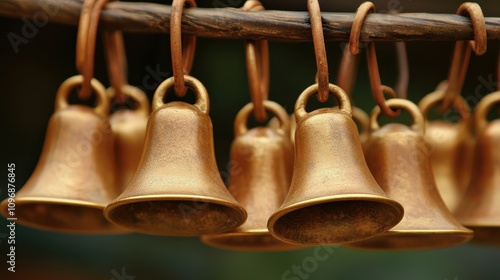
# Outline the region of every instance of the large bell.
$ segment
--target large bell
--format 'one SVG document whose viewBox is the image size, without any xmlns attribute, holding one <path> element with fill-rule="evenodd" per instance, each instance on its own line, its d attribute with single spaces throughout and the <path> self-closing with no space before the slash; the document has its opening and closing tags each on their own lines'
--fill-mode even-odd
<svg viewBox="0 0 500 280">
<path fill-rule="evenodd" d="M 337 86 L 330 84 L 329 89 L 331 94 L 334 94 L 339 102 L 339 108 L 322 108 L 309 113 L 305 111 L 306 102 L 313 95 L 317 93 L 318 87 L 316 84 L 306 89 L 299 97 L 295 106 L 295 115 L 297 122 L 295 138 L 295 156 L 292 183 L 284 203 L 268 220 L 268 229 L 277 239 L 296 244 L 332 244 L 360 240 L 388 230 L 397 224 L 403 217 L 403 207 L 397 202 L 389 198 L 378 185 L 366 166 L 356 125 L 351 116 L 351 106 L 347 95 Z"/>
<path fill-rule="evenodd" d="M 195 78 L 185 75 L 186 85 L 196 92 L 197 100 L 194 105 L 183 102 L 174 102 L 164 103 L 163 99 L 167 91 L 173 89 L 174 77 L 165 80 L 156 90 L 153 100 L 153 112 L 149 117 L 143 153 L 135 176 L 121 195 L 106 207 L 104 214 L 110 221 L 134 231 L 157 235 L 190 236 L 221 233 L 232 230 L 241 225 L 246 219 L 247 213 L 230 194 L 223 183 L 216 164 L 213 143 L 212 124 L 208 115 L 209 107 L 208 95 L 203 85 Z"/>
<path fill-rule="evenodd" d="M 267 220 L 282 204 L 290 186 L 293 164 L 293 145 L 289 137 L 289 117 L 284 109 L 279 105 L 271 101 L 264 101 L 264 107 L 269 111 L 273 112 L 280 124 L 280 128 L 258 127 L 248 130 L 247 123 L 249 117 L 254 108 L 251 102 L 240 110 L 235 120 L 235 137 L 231 149 L 231 163 L 229 191 L 235 198 L 248 211 L 248 218 L 244 224 L 232 231 L 218 235 L 204 236 L 203 241 L 210 245 L 223 248 L 241 250 L 266 251 L 292 249 L 298 247 L 278 240 L 271 236 L 267 228 Z"/>
<path fill-rule="evenodd" d="M 55 111 L 49 122 L 45 142 L 40 159 L 32 175 L 15 197 L 15 215 L 19 222 L 33 227 L 55 231 L 79 233 L 110 233 L 124 230 L 108 222 L 104 217 L 102 212 L 105 206 L 119 195 L 119 191 L 116 187 L 114 176 L 113 136 L 107 119 L 109 112 L 109 99 L 104 88 L 97 80 L 93 79 L 91 84 L 97 97 L 97 106 L 93 108 L 81 105 L 69 105 L 66 99 L 73 88 L 81 84 L 83 80 L 82 76 L 74 76 L 63 82 L 58 90 L 55 105 Z M 8 217 L 10 208 L 8 199 L 2 201 L 1 208 L 2 214 Z"/>
<path fill-rule="evenodd" d="M 500 119 L 496 119 L 492 121 L 487 121 L 487 116 L 492 107 L 500 103 L 500 90 L 485 96 L 476 107 L 474 115 L 474 124 L 476 135 L 476 142 L 474 152 L 473 168 L 472 179 L 462 202 L 455 213 L 458 220 L 466 226 L 474 230 L 474 241 L 491 244 L 500 245 L 500 149 L 499 145 L 500 141 Z"/>
<path fill-rule="evenodd" d="M 465 228 L 457 221 L 446 207 L 437 190 L 429 157 L 429 147 L 424 138 L 425 126 L 423 117 L 417 106 L 409 101 L 401 99 L 389 99 L 387 103 L 390 108 L 407 110 L 413 116 L 414 124 L 410 127 L 402 124 L 390 123 L 380 128 L 377 121 L 380 116 L 380 108 L 376 107 L 372 112 L 370 126 L 370 135 L 364 147 L 366 161 L 374 177 L 388 195 L 402 204 L 405 209 L 405 213 L 401 222 L 393 228 L 372 238 L 357 242 L 344 244 L 349 247 L 369 249 L 409 250 L 437 248 L 460 244 L 469 240 L 472 236 L 472 231 Z"/>
<path fill-rule="evenodd" d="M 429 154 L 436 183 L 439 193 L 448 208 L 451 212 L 455 211 L 463 196 L 470 181 L 472 166 L 473 141 L 470 131 L 470 108 L 462 97 L 458 97 L 457 102 L 454 109 L 457 111 L 459 116 L 451 116 L 443 115 L 448 119 L 445 121 L 441 120 L 427 121 L 426 126 L 425 138 L 429 146 L 430 150 Z M 436 91 L 425 96 L 419 103 L 419 107 L 425 119 L 432 107 L 441 102 L 444 96 L 444 91 Z M 454 123 L 450 122 L 458 117 L 458 122 Z"/>
<path fill-rule="evenodd" d="M 116 163 L 116 178 L 118 187 L 123 191 L 134 175 L 140 160 L 142 154 L 148 118 L 150 112 L 148 99 L 144 92 L 137 88 L 126 84 L 122 89 L 128 103 L 135 103 L 136 108 L 132 109 L 128 108 L 121 108 L 110 115 L 110 124 L 114 135 Z M 109 96 L 114 96 L 114 89 L 109 87 L 108 92 Z"/>
</svg>

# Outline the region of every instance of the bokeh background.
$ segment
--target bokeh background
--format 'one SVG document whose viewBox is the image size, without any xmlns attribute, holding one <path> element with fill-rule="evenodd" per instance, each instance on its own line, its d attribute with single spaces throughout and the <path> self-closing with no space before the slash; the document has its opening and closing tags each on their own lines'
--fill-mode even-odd
<svg viewBox="0 0 500 280">
<path fill-rule="evenodd" d="M 313 262 L 316 248 L 271 253 L 235 252 L 208 247 L 197 238 L 162 237 L 137 234 L 108 236 L 68 235 L 38 230 L 18 225 L 16 231 L 16 273 L 7 273 L 6 255 L 8 251 L 5 237 L 0 239 L 0 279 L 118 279 L 130 279 L 354 279 L 500 279 L 500 248 L 467 244 L 446 249 L 412 252 L 365 252 L 333 246 L 322 252 L 328 258 Z M 55 94 L 60 83 L 77 72 L 75 66 L 75 49 L 76 27 L 51 23 L 38 29 L 37 35 L 21 46 L 17 54 L 6 37 L 9 32 L 20 33 L 23 22 L 19 19 L 0 17 L 0 91 L 2 99 L 1 126 L 3 176 L 7 177 L 7 162 L 15 162 L 18 189 L 24 184 L 35 167 L 43 145 L 47 122 L 53 112 Z M 225 170 L 229 159 L 229 149 L 233 136 L 233 121 L 237 111 L 250 100 L 244 60 L 243 41 L 199 38 L 192 75 L 204 83 L 209 92 L 218 166 L 221 171 Z M 296 97 L 313 82 L 316 69 L 312 43 L 270 42 L 271 84 L 270 98 L 282 105 L 291 113 Z M 439 82 L 447 77 L 453 42 L 408 42 L 407 46 L 410 71 L 409 99 L 416 102 L 434 89 Z M 147 81 L 159 84 L 171 71 L 169 39 L 167 34 L 125 34 L 130 84 L 144 88 L 151 99 L 155 88 L 144 84 L 144 78 L 158 67 L 163 73 L 161 79 Z M 481 95 L 489 92 L 483 80 L 496 80 L 499 42 L 489 42 L 487 53 L 480 57 L 472 56 L 463 92 L 463 96 L 474 96 L 476 88 L 482 85 Z M 398 0 L 403 12 L 455 13 L 461 1 Z M 376 43 L 383 84 L 394 85 L 397 78 L 395 50 L 393 43 Z M 365 56 L 362 55 L 353 96 L 355 104 L 368 112 L 375 105 L 369 87 Z M 341 42 L 327 42 L 327 47 L 331 80 L 335 82 L 341 53 Z M 353 12 L 363 1 L 320 1 L 323 11 Z M 261 1 L 269 9 L 294 10 L 306 10 L 306 1 Z M 98 39 L 94 76 L 109 86 L 101 43 Z M 485 16 L 500 17 L 500 7 L 496 1 L 480 0 Z M 386 10 L 394 0 L 374 1 L 379 10 Z M 301 275 L 293 273 L 293 267 L 305 265 L 310 269 Z M 201 7 L 214 7 L 214 0 L 197 1 Z M 0 223 L 0 238 L 7 233 L 6 220 Z M 242 5 L 242 0 L 223 1 L 229 5 Z M 6 182 L 1 188 L 0 197 L 6 197 Z M 169 1 L 157 1 L 152 2 L 169 4 Z M 400 121 L 408 122 L 404 115 Z"/>
</svg>

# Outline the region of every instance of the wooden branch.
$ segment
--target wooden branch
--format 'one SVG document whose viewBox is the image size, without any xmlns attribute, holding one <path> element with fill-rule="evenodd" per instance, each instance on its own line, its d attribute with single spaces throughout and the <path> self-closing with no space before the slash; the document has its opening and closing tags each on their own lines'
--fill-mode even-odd
<svg viewBox="0 0 500 280">
<path fill-rule="evenodd" d="M 182 31 L 186 34 L 192 34 L 202 37 L 233 39 L 264 39 L 282 41 L 311 41 L 311 34 L 309 20 L 307 12 L 275 11 L 244 12 L 233 8 L 222 9 L 218 8 L 186 8 L 183 17 Z M 471 23 L 467 17 L 449 14 L 403 13 L 398 15 L 382 14 L 370 14 L 365 21 L 361 34 L 361 41 L 449 41 L 473 39 L 473 33 Z M 170 6 L 148 3 L 110 2 L 103 12 L 101 17 L 102 27 L 132 32 L 169 33 Z M 45 13 L 50 22 L 77 25 L 82 4 L 82 0 L 1 0 L 0 5 L 0 15 L 18 18 L 25 17 L 31 21 L 38 16 L 40 21 Z M 340 13 L 322 12 L 325 40 L 347 41 L 351 25 L 354 18 L 354 13 Z M 500 40 L 500 18 L 488 17 L 486 21 L 488 40 Z"/>
</svg>

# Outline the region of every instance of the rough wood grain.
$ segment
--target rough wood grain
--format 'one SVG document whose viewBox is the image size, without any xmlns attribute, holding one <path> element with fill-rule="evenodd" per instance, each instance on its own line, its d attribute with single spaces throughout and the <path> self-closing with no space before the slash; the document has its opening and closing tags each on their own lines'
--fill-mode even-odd
<svg viewBox="0 0 500 280">
<path fill-rule="evenodd" d="M 204 37 L 234 39 L 264 39 L 282 41 L 311 41 L 310 25 L 307 12 L 275 11 L 245 12 L 235 9 L 186 8 L 184 13 L 182 29 L 184 33 Z M 472 27 L 467 17 L 449 14 L 402 13 L 398 15 L 382 14 L 372 14 L 367 17 L 361 35 L 361 41 L 449 41 L 473 39 Z M 139 32 L 168 33 L 170 18 L 170 6 L 148 3 L 114 2 L 108 4 L 101 17 L 102 27 L 122 30 L 126 32 Z M 17 18 L 25 17 L 30 20 L 37 16 L 41 17 L 46 14 L 50 22 L 77 25 L 82 2 L 81 0 L 1 0 L 0 5 L 0 15 Z M 325 39 L 347 41 L 354 13 L 338 13 L 322 12 Z M 500 40 L 500 18 L 494 17 L 486 18 L 488 40 Z"/>
</svg>

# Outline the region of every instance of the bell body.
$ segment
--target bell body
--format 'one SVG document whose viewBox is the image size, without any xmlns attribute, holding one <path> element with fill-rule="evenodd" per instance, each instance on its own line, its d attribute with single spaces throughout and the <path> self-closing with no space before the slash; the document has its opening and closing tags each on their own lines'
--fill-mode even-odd
<svg viewBox="0 0 500 280">
<path fill-rule="evenodd" d="M 499 146 L 500 140 L 500 120 L 497 119 L 488 123 L 486 126 L 477 133 L 474 154 L 473 169 L 473 173 L 470 185 L 463 199 L 456 212 L 456 215 L 460 222 L 474 231 L 474 241 L 490 244 L 500 245 L 500 150 Z"/>
<path fill-rule="evenodd" d="M 317 91 L 317 85 L 313 85 L 302 93 L 297 101 L 295 109 L 297 124 L 295 139 L 295 156 L 292 183 L 283 205 L 269 219 L 268 228 L 275 237 L 290 243 L 310 245 L 340 243 L 363 239 L 388 230 L 397 224 L 403 216 L 403 209 L 400 204 L 389 198 L 378 185 L 366 166 L 356 125 L 352 119 L 348 98 L 342 90 L 334 85 L 330 85 L 330 92 L 335 94 L 340 104 L 340 108 L 322 108 L 305 114 L 305 100 Z"/>
<path fill-rule="evenodd" d="M 297 247 L 279 240 L 271 236 L 267 228 L 267 220 L 282 204 L 291 182 L 293 162 L 293 146 L 287 135 L 280 135 L 273 129 L 266 127 L 258 127 L 250 130 L 245 134 L 236 138 L 231 146 L 231 163 L 229 191 L 248 213 L 248 217 L 245 223 L 233 231 L 217 235 L 203 237 L 203 241 L 208 244 L 219 247 L 231 249 L 267 251 L 289 249 Z"/>
<path fill-rule="evenodd" d="M 139 89 L 129 85 L 125 85 L 122 89 L 124 95 L 128 98 L 128 102 L 135 102 L 137 108 L 133 109 L 126 108 L 121 109 L 111 114 L 110 119 L 111 128 L 113 132 L 115 144 L 116 168 L 116 178 L 118 187 L 123 191 L 134 175 L 137 169 L 143 150 L 146 130 L 148 119 L 150 113 L 148 97 Z M 115 92 L 112 88 L 108 88 L 108 94 L 114 96 Z"/>
<path fill-rule="evenodd" d="M 439 193 L 448 209 L 453 213 L 462 199 L 470 181 L 472 166 L 472 161 L 473 141 L 467 125 L 464 122 L 455 124 L 442 121 L 429 121 L 426 126 L 426 132 L 425 137 L 430 146 L 431 151 L 430 158 L 434 175 Z"/>
<path fill-rule="evenodd" d="M 41 156 L 33 173 L 21 190 L 16 195 L 16 216 L 20 223 L 39 228 L 58 231 L 82 233 L 112 232 L 123 231 L 107 221 L 102 214 L 103 208 L 120 194 L 114 181 L 113 138 L 108 121 L 95 113 L 93 109 L 85 106 L 72 105 L 66 108 L 57 110 L 50 119 Z M 3 216 L 8 216 L 7 207 L 8 203 L 5 199 L 1 206 Z"/>
<path fill-rule="evenodd" d="M 104 215 L 112 222 L 134 231 L 158 235 L 181 236 L 191 236 L 226 232 L 239 226 L 246 220 L 246 212 L 229 193 L 222 180 L 216 165 L 211 122 L 206 110 L 202 111 L 199 104 L 192 105 L 184 102 L 171 102 L 161 105 L 163 97 L 166 90 L 173 86 L 173 79 L 171 78 L 163 82 L 155 94 L 153 112 L 149 117 L 144 149 L 136 174 L 122 194 L 105 208 Z M 185 75 L 186 82 L 195 87 L 198 95 L 201 90 L 205 91 L 200 82 L 189 76 Z M 202 99 L 197 101 L 208 106 L 205 92 Z"/>
<path fill-rule="evenodd" d="M 388 124 L 371 133 L 365 145 L 365 157 L 372 174 L 385 192 L 392 198 L 400 202 L 405 209 L 404 217 L 400 223 L 388 231 L 372 238 L 357 242 L 344 244 L 349 247 L 368 249 L 411 250 L 418 249 L 427 249 L 443 247 L 459 244 L 468 241 L 472 236 L 472 232 L 461 225 L 446 207 L 437 190 L 429 157 L 430 149 L 422 134 L 405 125 L 399 124 Z"/>
</svg>

